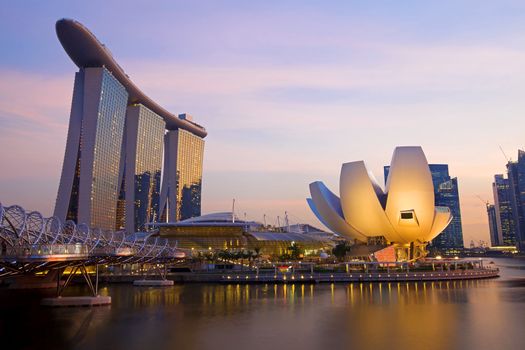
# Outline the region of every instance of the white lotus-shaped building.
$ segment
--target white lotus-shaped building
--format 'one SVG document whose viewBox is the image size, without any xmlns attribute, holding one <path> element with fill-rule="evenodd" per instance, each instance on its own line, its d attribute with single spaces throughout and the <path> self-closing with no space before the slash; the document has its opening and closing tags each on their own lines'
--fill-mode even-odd
<svg viewBox="0 0 525 350">
<path fill-rule="evenodd" d="M 434 190 L 431 173 L 425 156 L 421 147 L 397 147 L 394 152 L 391 163 L 385 192 L 366 167 L 363 161 L 350 162 L 342 165 L 340 180 L 340 199 L 321 182 L 317 181 L 310 184 L 311 198 L 307 199 L 309 206 L 320 221 L 332 231 L 353 241 L 368 242 L 370 238 L 383 237 L 388 242 L 400 247 L 420 246 L 424 250 L 425 245 L 446 228 L 452 219 L 449 208 L 435 206 Z M 407 252 L 409 257 L 414 254 Z"/>
</svg>

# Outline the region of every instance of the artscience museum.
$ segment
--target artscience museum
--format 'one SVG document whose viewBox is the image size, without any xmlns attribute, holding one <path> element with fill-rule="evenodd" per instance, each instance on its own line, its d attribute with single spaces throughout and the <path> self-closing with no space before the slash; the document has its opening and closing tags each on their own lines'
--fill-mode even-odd
<svg viewBox="0 0 525 350">
<path fill-rule="evenodd" d="M 392 257 L 399 261 L 409 261 L 423 257 L 427 254 L 426 245 L 447 227 L 453 217 L 448 207 L 435 206 L 434 188 L 428 162 L 421 147 L 397 147 L 393 154 L 385 190 L 378 184 L 372 173 L 368 171 L 363 161 L 348 162 L 342 165 L 340 179 L 340 197 L 333 193 L 321 182 L 317 181 L 310 184 L 311 198 L 307 199 L 310 208 L 321 222 L 334 232 L 359 245 L 380 244 L 390 251 Z"/>
</svg>

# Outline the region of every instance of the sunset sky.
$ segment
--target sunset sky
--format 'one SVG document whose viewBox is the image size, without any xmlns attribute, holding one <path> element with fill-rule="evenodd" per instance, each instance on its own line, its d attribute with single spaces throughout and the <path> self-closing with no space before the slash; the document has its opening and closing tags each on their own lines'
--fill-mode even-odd
<svg viewBox="0 0 525 350">
<path fill-rule="evenodd" d="M 0 1 L 0 202 L 5 205 L 16 204 L 51 215 L 54 207 L 65 146 L 75 67 L 57 40 L 54 27 L 56 20 L 64 17 L 79 20 L 103 42 L 136 84 L 152 98 L 174 113 L 188 113 L 208 130 L 205 149 L 203 189 L 203 213 L 231 210 L 232 197 L 236 199 L 236 214 L 261 221 L 265 212 L 271 224 L 288 210 L 291 222 L 307 222 L 322 227 L 307 207 L 308 183 L 321 179 L 337 194 L 341 163 L 363 159 L 380 181 L 396 146 L 421 144 L 430 163 L 449 163 L 451 175 L 459 178 L 465 242 L 489 239 L 485 206 L 478 197 L 493 201 L 491 184 L 494 173 L 504 173 L 506 160 L 499 147 L 515 160 L 518 148 L 525 148 L 525 1 L 442 1 L 167 1 L 145 2 L 73 1 Z"/>
</svg>

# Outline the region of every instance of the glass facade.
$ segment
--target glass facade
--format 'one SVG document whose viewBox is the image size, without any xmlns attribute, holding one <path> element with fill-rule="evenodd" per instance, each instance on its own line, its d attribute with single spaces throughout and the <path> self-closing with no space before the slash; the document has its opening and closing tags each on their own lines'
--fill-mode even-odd
<svg viewBox="0 0 525 350">
<path fill-rule="evenodd" d="M 498 234 L 500 236 L 501 240 L 500 244 L 510 246 L 516 243 L 515 236 L 516 238 L 516 226 L 512 206 L 512 193 L 509 179 L 504 178 L 503 174 L 499 174 L 494 176 L 493 190 L 495 203 L 496 219 Z"/>
<path fill-rule="evenodd" d="M 121 152 L 128 95 L 123 85 L 104 68 L 102 72 L 102 80 L 97 119 L 94 147 L 92 184 L 91 188 L 90 207 L 91 226 L 106 229 L 114 229 L 116 220 L 116 212 L 119 189 L 119 179 Z"/>
<path fill-rule="evenodd" d="M 84 222 L 93 227 L 104 229 L 115 229 L 119 183 L 121 152 L 128 95 L 123 85 L 106 69 L 102 68 L 83 68 L 76 74 L 70 128 L 78 127 L 80 137 L 76 140 L 68 140 L 67 148 L 74 148 L 76 154 L 71 186 L 65 214 L 65 219 Z M 65 163 L 63 168 L 72 167 L 73 163 Z M 75 112 L 78 117 L 78 123 L 72 119 Z"/>
<path fill-rule="evenodd" d="M 458 187 L 458 182 L 457 178 L 448 178 L 450 179 L 439 184 L 435 193 L 435 202 L 437 206 L 447 207 L 451 210 L 452 218 L 450 223 L 443 232 L 438 235 L 432 242 L 432 246 L 441 251 L 446 252 L 450 252 L 455 249 L 461 249 L 464 247 L 461 216 Z"/>
<path fill-rule="evenodd" d="M 258 249 L 261 254 L 270 255 L 280 255 L 286 253 L 291 245 L 297 243 L 303 250 L 316 252 L 322 249 L 331 250 L 333 246 L 330 241 L 324 241 L 301 234 L 269 232 L 250 232 L 245 226 L 231 225 L 212 225 L 159 226 L 159 232 L 160 236 L 167 239 L 179 248 L 195 251 L 209 251 L 210 249 L 214 251 L 226 250 L 231 252 L 253 250 Z"/>
<path fill-rule="evenodd" d="M 69 205 L 66 217 L 66 220 L 71 220 L 77 223 L 78 213 L 79 190 L 80 170 L 80 145 L 78 146 L 77 159 L 75 169 L 72 189 L 71 194 L 69 201 Z"/>
<path fill-rule="evenodd" d="M 489 225 L 490 238 L 491 242 L 491 246 L 497 246 L 501 245 L 500 240 L 498 234 L 497 224 L 496 217 L 496 213 L 495 206 L 490 204 L 487 204 L 487 210 Z"/>
<path fill-rule="evenodd" d="M 178 129 L 177 159 L 176 164 L 176 189 L 177 193 L 176 214 L 176 221 L 182 220 L 201 215 L 201 200 L 202 178 L 202 173 L 204 146 L 204 140 L 201 138 L 187 131 Z"/>
<path fill-rule="evenodd" d="M 66 149 L 66 155 L 64 161 L 61 178 L 59 193 L 57 197 L 57 208 L 60 204 L 60 194 L 64 195 L 62 200 L 68 197 L 66 207 L 65 220 L 70 220 L 77 222 L 78 216 L 79 194 L 80 166 L 81 139 L 82 109 L 84 97 L 84 70 L 82 69 L 75 74 L 75 78 L 69 128 L 68 131 L 68 137 Z M 68 172 L 67 165 L 67 152 L 69 147 L 74 148 L 74 171 L 72 175 L 71 191 L 62 190 L 62 180 L 68 176 L 64 174 Z M 64 219 L 63 213 L 55 212 L 54 215 Z M 75 133 L 76 128 L 79 135 L 77 140 L 71 135 Z"/>
<path fill-rule="evenodd" d="M 136 136 L 134 178 L 133 177 L 134 187 L 134 222 L 135 230 L 142 230 L 145 223 L 158 221 L 159 217 L 160 194 L 163 147 L 163 139 L 165 127 L 165 122 L 161 117 L 142 105 L 137 105 L 138 117 L 136 130 L 133 130 Z"/>
<path fill-rule="evenodd" d="M 125 229 L 126 213 L 126 198 L 125 193 L 126 195 L 125 184 L 125 180 L 123 177 L 123 181 L 121 181 L 120 191 L 119 198 L 117 203 L 116 220 L 116 229 L 119 230 Z M 124 168 L 124 172 L 125 174 L 125 170 Z"/>
<path fill-rule="evenodd" d="M 515 225 L 515 239 L 517 247 L 520 251 L 525 251 L 525 152 L 519 149 L 518 154 L 518 158 L 517 162 L 510 162 L 507 164 L 507 168 L 509 183 L 511 194 L 511 202 Z"/>
<path fill-rule="evenodd" d="M 432 176 L 433 186 L 434 184 L 434 189 L 438 189 L 441 184 L 445 182 L 450 180 L 448 165 L 449 164 L 429 164 L 429 168 Z"/>
<path fill-rule="evenodd" d="M 176 221 L 201 215 L 201 192 L 204 139 L 188 131 L 177 129 L 167 131 L 164 117 L 141 104 L 128 105 L 129 95 L 124 85 L 120 82 L 104 67 L 89 67 L 80 69 L 76 76 L 64 164 L 54 213 L 62 220 L 68 219 L 104 230 L 125 229 L 130 232 L 144 229 L 146 223 L 160 221 L 162 208 L 169 209 L 170 220 Z M 194 124 L 186 114 L 181 119 Z M 166 184 L 166 194 L 162 195 L 164 187 L 160 179 Z"/>
</svg>

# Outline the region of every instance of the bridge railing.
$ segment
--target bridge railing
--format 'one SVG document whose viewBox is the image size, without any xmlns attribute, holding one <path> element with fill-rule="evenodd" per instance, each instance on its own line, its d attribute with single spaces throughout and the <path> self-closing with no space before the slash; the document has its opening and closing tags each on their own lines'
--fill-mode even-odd
<svg viewBox="0 0 525 350">
<path fill-rule="evenodd" d="M 6 247 L 6 249 L 1 252 L 2 257 L 6 258 L 17 259 L 26 258 L 30 259 L 53 258 L 67 258 L 65 257 L 76 259 L 87 259 L 89 255 L 89 250 L 88 246 L 81 244 L 42 244 L 38 245 L 32 245 L 10 246 Z"/>
</svg>

